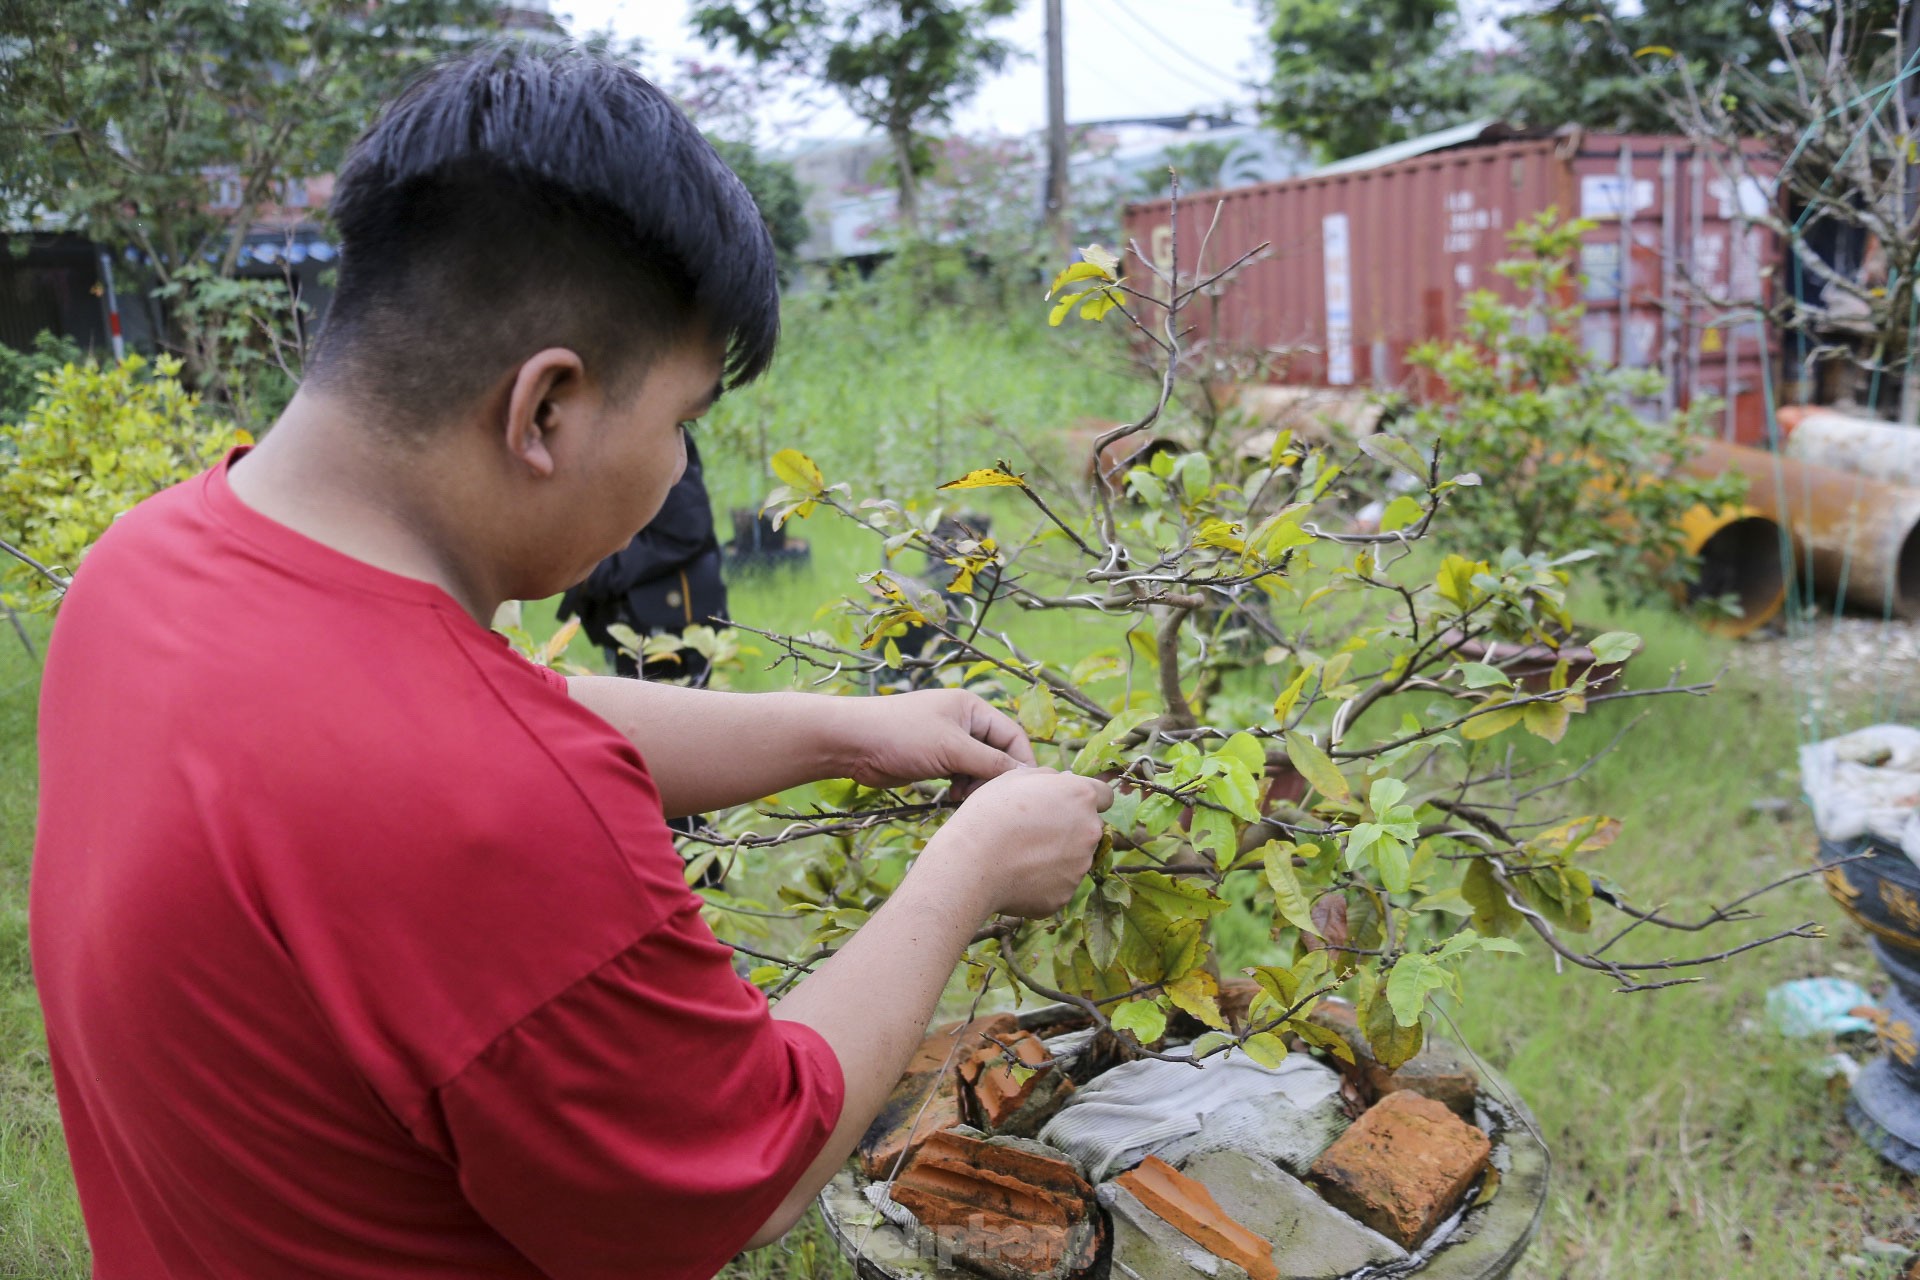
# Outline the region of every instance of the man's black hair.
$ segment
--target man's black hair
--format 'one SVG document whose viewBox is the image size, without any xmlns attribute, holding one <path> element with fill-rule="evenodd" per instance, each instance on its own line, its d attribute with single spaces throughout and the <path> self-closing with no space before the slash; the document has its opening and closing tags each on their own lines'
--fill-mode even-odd
<svg viewBox="0 0 1920 1280">
<path fill-rule="evenodd" d="M 685 338 L 705 335 L 725 346 L 724 378 L 734 386 L 758 376 L 771 361 L 779 328 L 776 262 L 770 236 L 749 192 L 682 112 L 655 85 L 611 59 L 572 47 L 493 46 L 433 68 L 394 101 L 348 153 L 330 207 L 343 246 L 338 282 L 309 370 L 315 381 L 366 398 L 407 425 L 425 424 L 472 403 L 518 363 L 544 347 L 567 347 L 580 354 L 590 375 L 612 387 L 631 389 L 654 358 Z"/>
</svg>

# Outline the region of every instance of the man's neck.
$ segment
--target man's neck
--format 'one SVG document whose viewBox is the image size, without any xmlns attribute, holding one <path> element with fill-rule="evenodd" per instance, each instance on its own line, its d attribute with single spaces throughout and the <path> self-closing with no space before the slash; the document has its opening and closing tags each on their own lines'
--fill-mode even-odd
<svg viewBox="0 0 1920 1280">
<path fill-rule="evenodd" d="M 451 465 L 431 449 L 412 450 L 376 439 L 350 405 L 319 392 L 302 389 L 261 442 L 228 475 L 235 495 L 256 512 L 350 557 L 398 575 L 425 581 L 442 588 L 483 626 L 488 624 L 501 598 L 458 553 L 460 540 L 452 533 L 445 509 L 452 504 L 436 492 L 434 480 L 453 480 Z"/>
</svg>

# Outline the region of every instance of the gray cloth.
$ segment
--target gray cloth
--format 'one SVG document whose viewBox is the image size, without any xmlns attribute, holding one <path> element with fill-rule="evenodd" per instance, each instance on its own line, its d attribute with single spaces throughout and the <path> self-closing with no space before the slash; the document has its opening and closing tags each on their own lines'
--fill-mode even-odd
<svg viewBox="0 0 1920 1280">
<path fill-rule="evenodd" d="M 1076 1093 L 1040 1133 L 1041 1140 L 1067 1153 L 1096 1182 L 1141 1162 L 1146 1156 L 1172 1150 L 1177 1157 L 1225 1144 L 1212 1141 L 1211 1129 L 1218 1122 L 1223 1136 L 1275 1124 L 1271 1112 L 1293 1109 L 1306 1114 L 1338 1103 L 1339 1076 L 1333 1071 L 1303 1054 L 1291 1055 L 1276 1068 L 1264 1068 L 1236 1051 L 1204 1058 L 1198 1068 L 1185 1062 L 1142 1059 L 1113 1068 Z M 1202 1142 L 1190 1141 L 1209 1130 Z"/>
<path fill-rule="evenodd" d="M 1825 839 L 1840 843 L 1872 834 L 1900 848 L 1920 866 L 1920 729 L 1883 723 L 1800 748 L 1802 787 L 1812 805 L 1817 831 Z"/>
</svg>

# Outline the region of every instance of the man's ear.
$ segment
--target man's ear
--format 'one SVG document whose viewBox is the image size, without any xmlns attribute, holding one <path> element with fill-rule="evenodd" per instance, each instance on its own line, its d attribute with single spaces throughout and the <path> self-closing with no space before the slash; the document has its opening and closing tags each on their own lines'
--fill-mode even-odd
<svg viewBox="0 0 1920 1280">
<path fill-rule="evenodd" d="M 556 467 L 549 439 L 567 425 L 568 416 L 579 413 L 579 400 L 584 387 L 582 359 L 568 348 L 547 348 L 535 353 L 520 365 L 509 388 L 504 426 L 504 442 L 510 455 L 537 477 L 550 477 Z"/>
</svg>

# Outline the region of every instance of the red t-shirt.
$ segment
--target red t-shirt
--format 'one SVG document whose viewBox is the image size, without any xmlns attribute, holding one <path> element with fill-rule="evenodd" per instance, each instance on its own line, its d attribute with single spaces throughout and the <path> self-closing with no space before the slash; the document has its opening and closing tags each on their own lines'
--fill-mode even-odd
<svg viewBox="0 0 1920 1280">
<path fill-rule="evenodd" d="M 631 744 L 433 587 L 351 559 L 251 511 L 230 490 L 223 466 L 138 506 L 91 550 L 56 620 L 42 691 L 40 817 L 30 897 L 32 953 L 65 1128 L 99 1278 L 711 1277 L 771 1214 L 837 1122 L 843 1083 L 833 1051 L 810 1029 L 775 1020 L 702 921 L 643 762 Z"/>
</svg>

